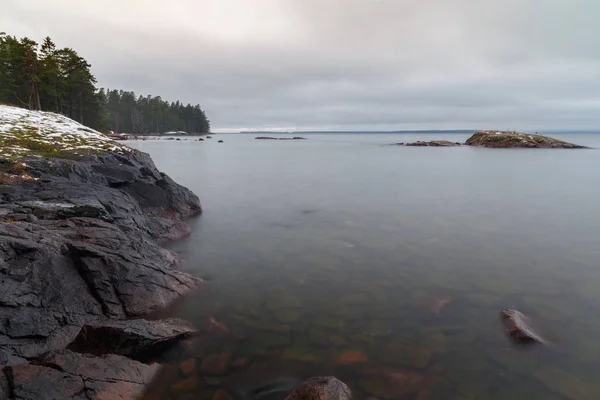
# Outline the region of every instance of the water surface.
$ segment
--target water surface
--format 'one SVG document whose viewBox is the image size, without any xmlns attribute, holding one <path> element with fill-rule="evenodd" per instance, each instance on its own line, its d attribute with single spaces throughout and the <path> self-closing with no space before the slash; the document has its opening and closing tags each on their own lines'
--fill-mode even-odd
<svg viewBox="0 0 600 400">
<path fill-rule="evenodd" d="M 229 327 L 230 333 L 215 335 L 199 361 L 213 353 L 231 355 L 231 361 L 243 360 L 210 378 L 198 371 L 200 382 L 193 390 L 209 397 L 219 385 L 231 390 L 245 378 L 259 382 L 284 374 L 300 379 L 311 375 L 333 374 L 350 385 L 358 399 L 367 397 L 409 399 L 600 399 L 600 387 L 597 381 L 600 359 L 600 150 L 443 148 L 390 147 L 386 144 L 438 138 L 463 142 L 468 135 L 379 134 L 361 135 L 306 135 L 307 141 L 259 141 L 253 135 L 227 134 L 200 142 L 194 140 L 130 142 L 136 147 L 151 154 L 158 168 L 199 194 L 205 213 L 192 221 L 193 234 L 172 246 L 184 258 L 183 268 L 210 281 L 210 290 L 188 300 L 178 314 L 205 329 L 209 314 Z M 553 347 L 515 348 L 504 334 L 497 315 L 502 308 L 516 308 L 531 316 Z M 581 145 L 600 147 L 600 134 L 553 135 Z M 440 300 L 452 300 L 439 310 Z"/>
</svg>

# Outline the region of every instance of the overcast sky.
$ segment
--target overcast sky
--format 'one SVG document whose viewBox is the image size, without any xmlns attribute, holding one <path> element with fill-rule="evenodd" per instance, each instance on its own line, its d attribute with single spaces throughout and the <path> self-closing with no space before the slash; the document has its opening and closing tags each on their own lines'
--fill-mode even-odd
<svg viewBox="0 0 600 400">
<path fill-rule="evenodd" d="M 59 47 L 72 47 L 90 62 L 99 86 L 162 96 L 166 100 L 200 103 L 210 117 L 214 131 L 273 128 L 282 129 L 348 129 L 353 130 L 493 128 L 508 129 L 600 128 L 600 0 L 120 0 L 0 0 L 0 31 L 41 41 L 44 36 L 51 36 Z"/>
</svg>

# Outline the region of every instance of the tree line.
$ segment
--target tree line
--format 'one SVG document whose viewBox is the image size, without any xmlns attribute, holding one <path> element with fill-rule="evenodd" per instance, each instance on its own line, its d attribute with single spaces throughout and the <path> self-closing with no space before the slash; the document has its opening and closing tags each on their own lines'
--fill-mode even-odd
<svg viewBox="0 0 600 400">
<path fill-rule="evenodd" d="M 137 96 L 132 91 L 98 89 L 96 85 L 97 81 L 91 72 L 91 65 L 72 48 L 57 48 L 51 38 L 46 37 L 41 45 L 28 38 L 18 38 L 0 32 L 0 103 L 10 104 L 34 110 L 51 111 L 65 115 L 96 130 L 139 134 L 162 133 L 169 131 L 185 131 L 191 133 L 206 133 L 210 131 L 210 123 L 200 106 L 166 101 L 159 96 Z"/>
</svg>

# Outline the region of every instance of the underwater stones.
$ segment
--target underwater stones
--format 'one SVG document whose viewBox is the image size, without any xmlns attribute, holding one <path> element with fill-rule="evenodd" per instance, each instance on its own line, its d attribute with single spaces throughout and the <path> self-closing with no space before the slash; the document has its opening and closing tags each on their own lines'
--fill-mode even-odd
<svg viewBox="0 0 600 400">
<path fill-rule="evenodd" d="M 358 380 L 358 385 L 363 391 L 369 395 L 379 397 L 377 398 L 397 399 L 410 394 L 416 394 L 427 388 L 433 380 L 422 374 L 412 371 L 400 369 L 376 368 L 364 370 L 366 375 Z"/>
<path fill-rule="evenodd" d="M 218 389 L 214 394 L 212 398 L 212 400 L 234 400 L 233 395 L 232 397 L 229 393 L 222 389 Z"/>
<path fill-rule="evenodd" d="M 501 365 L 508 371 L 509 371 L 524 375 L 529 376 L 535 371 L 539 363 L 536 352 L 528 352 L 520 351 L 511 347 L 506 347 L 504 348 L 492 348 L 487 351 L 491 359 Z"/>
<path fill-rule="evenodd" d="M 319 326 L 324 328 L 335 329 L 342 329 L 345 325 L 345 321 L 340 319 L 333 318 L 328 316 L 319 316 L 311 320 L 311 326 Z"/>
<path fill-rule="evenodd" d="M 170 389 L 173 394 L 181 394 L 188 393 L 192 392 L 196 390 L 198 386 L 198 381 L 197 377 L 192 377 L 180 380 L 179 380 L 171 385 Z"/>
<path fill-rule="evenodd" d="M 422 369 L 428 365 L 432 355 L 432 350 L 409 343 L 400 339 L 393 339 L 380 356 L 382 361 L 411 368 Z"/>
<path fill-rule="evenodd" d="M 364 305 L 363 306 L 372 304 L 372 302 L 368 295 L 367 295 L 363 293 L 355 293 L 357 294 L 352 294 L 344 297 L 339 300 L 340 303 L 345 306 L 362 305 Z"/>
<path fill-rule="evenodd" d="M 192 358 L 184 361 L 180 363 L 180 369 L 183 375 L 187 377 L 192 375 L 196 367 L 196 360 Z"/>
<path fill-rule="evenodd" d="M 300 317 L 300 313 L 298 310 L 290 308 L 285 308 L 287 309 L 280 309 L 274 312 L 275 317 L 281 322 L 286 323 L 293 323 L 297 321 Z"/>
<path fill-rule="evenodd" d="M 276 290 L 269 295 L 266 300 L 266 307 L 271 310 L 274 311 L 291 308 L 299 308 L 302 306 L 302 302 L 299 297 L 292 293 L 287 291 L 281 290 Z"/>
<path fill-rule="evenodd" d="M 369 362 L 368 356 L 359 350 L 351 350 L 340 354 L 335 360 L 335 364 L 342 365 L 350 365 Z"/>
<path fill-rule="evenodd" d="M 264 348 L 268 348 L 281 347 L 287 345 L 290 341 L 289 334 L 280 334 L 268 331 L 262 331 L 252 338 L 252 341 L 257 345 Z"/>
<path fill-rule="evenodd" d="M 237 368 L 242 368 L 248 365 L 249 362 L 247 358 L 241 357 L 232 362 L 232 367 Z"/>
<path fill-rule="evenodd" d="M 596 382 L 586 381 L 577 376 L 573 375 L 568 372 L 558 368 L 549 366 L 544 366 L 537 370 L 533 375 L 549 389 L 569 398 L 575 400 L 591 400 L 600 398 L 600 386 Z"/>
<path fill-rule="evenodd" d="M 447 342 L 446 337 L 443 332 L 432 331 L 430 332 L 426 332 L 423 337 L 423 341 L 427 347 L 431 349 L 437 353 L 445 353 L 447 346 Z"/>
<path fill-rule="evenodd" d="M 224 374 L 227 368 L 229 361 L 232 355 L 228 353 L 223 353 L 221 354 L 213 354 L 206 357 L 201 361 L 200 371 L 207 374 L 212 375 L 219 375 Z"/>
<path fill-rule="evenodd" d="M 311 327 L 308 334 L 309 336 L 309 340 L 313 343 L 317 345 L 323 346 L 327 346 L 331 343 L 330 336 L 330 331 L 326 329 L 319 327 Z"/>
<path fill-rule="evenodd" d="M 293 348 L 289 348 L 284 351 L 282 355 L 282 359 L 286 361 L 291 361 L 311 363 L 316 363 L 320 361 L 317 356 L 308 352 L 304 349 Z"/>
</svg>

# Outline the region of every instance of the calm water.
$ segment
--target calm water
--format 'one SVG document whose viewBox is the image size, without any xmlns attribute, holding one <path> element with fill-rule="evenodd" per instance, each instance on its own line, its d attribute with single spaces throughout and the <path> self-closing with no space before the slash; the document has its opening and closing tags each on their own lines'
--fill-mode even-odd
<svg viewBox="0 0 600 400">
<path fill-rule="evenodd" d="M 233 391 L 243 382 L 267 380 L 283 375 L 298 378 L 330 373 L 350 384 L 356 398 L 443 399 L 600 399 L 600 243 L 600 150 L 485 149 L 471 148 L 410 148 L 384 144 L 441 138 L 463 142 L 468 135 L 310 135 L 306 141 L 258 141 L 251 135 L 218 135 L 203 142 L 189 140 L 133 142 L 129 144 L 151 154 L 159 168 L 200 196 L 205 214 L 192 222 L 193 234 L 172 246 L 184 260 L 184 269 L 210 280 L 210 290 L 186 301 L 177 314 L 205 328 L 209 314 L 229 327 L 230 334 L 214 334 L 199 356 L 199 362 L 213 353 L 232 355 L 225 371 L 195 372 L 198 382 L 189 390 L 208 398 L 219 385 Z M 553 346 L 515 347 L 507 340 L 497 316 L 502 308 L 516 308 L 530 315 Z M 553 136 L 600 149 L 600 134 Z M 440 300 L 452 300 L 439 309 Z"/>
</svg>

